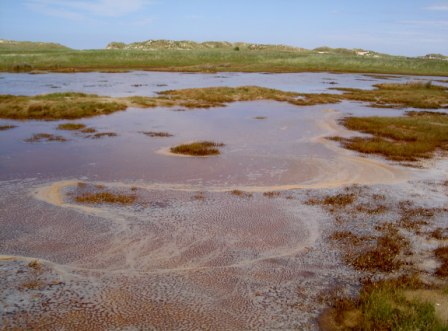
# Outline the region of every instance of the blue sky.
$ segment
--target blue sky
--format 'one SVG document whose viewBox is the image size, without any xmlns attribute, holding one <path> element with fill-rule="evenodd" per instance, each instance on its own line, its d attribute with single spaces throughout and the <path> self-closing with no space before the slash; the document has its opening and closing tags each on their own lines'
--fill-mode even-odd
<svg viewBox="0 0 448 331">
<path fill-rule="evenodd" d="M 243 41 L 261 43 L 287 44 L 307 48 L 323 46 L 369 49 L 388 53 L 414 56 L 430 53 L 442 53 L 448 55 L 448 0 L 377 0 L 373 1 L 345 0 L 139 0 L 0 0 L 0 38 L 20 40 L 58 42 L 77 49 L 103 48 L 111 41 L 131 42 L 152 39 Z"/>
</svg>

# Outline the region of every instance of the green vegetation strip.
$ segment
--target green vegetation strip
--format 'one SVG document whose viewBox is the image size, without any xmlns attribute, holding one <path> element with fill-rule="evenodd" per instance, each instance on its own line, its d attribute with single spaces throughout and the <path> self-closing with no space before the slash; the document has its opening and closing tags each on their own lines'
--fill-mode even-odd
<svg viewBox="0 0 448 331">
<path fill-rule="evenodd" d="M 231 48 L 211 49 L 154 49 L 150 51 L 142 49 L 79 50 L 75 50 L 56 47 L 49 49 L 28 48 L 23 46 L 0 48 L 0 71 L 7 72 L 27 72 L 35 70 L 59 72 L 78 72 L 101 71 L 117 72 L 129 70 L 141 70 L 187 72 L 271 72 L 275 73 L 290 72 L 344 72 L 429 75 L 448 76 L 448 61 L 441 59 L 410 58 L 406 57 L 384 55 L 374 56 L 359 56 L 354 51 L 340 52 L 333 50 L 300 50 L 269 48 L 259 49 L 245 49 L 240 47 L 238 52 Z"/>
<path fill-rule="evenodd" d="M 340 299 L 335 302 L 334 307 L 321 317 L 320 323 L 321 329 L 326 330 L 431 330 L 435 331 L 447 330 L 448 325 L 444 324 L 437 314 L 433 302 L 419 300 L 418 296 L 419 290 L 426 288 L 417 277 L 400 277 L 400 278 L 376 282 L 368 281 L 365 282 L 358 299 Z M 435 288 L 426 290 L 434 296 L 441 295 L 442 291 Z"/>
<path fill-rule="evenodd" d="M 434 85 L 430 82 L 414 82 L 403 84 L 379 84 L 375 85 L 376 89 L 372 90 L 365 90 L 342 88 L 335 88 L 335 90 L 344 91 L 343 97 L 348 100 L 369 102 L 372 107 L 385 108 L 391 108 L 410 107 L 426 109 L 448 108 L 448 93 L 446 87 Z"/>
<path fill-rule="evenodd" d="M 103 98 L 93 94 L 75 93 L 57 93 L 34 96 L 26 96 L 0 95 L 0 118 L 4 118 L 20 120 L 25 119 L 47 120 L 74 119 L 109 114 L 113 112 L 126 109 L 127 107 L 125 103 L 114 101 L 109 98 Z"/>
<path fill-rule="evenodd" d="M 254 86 L 200 88 L 162 91 L 155 97 L 136 96 L 124 98 L 115 98 L 75 92 L 57 93 L 33 96 L 0 95 L 0 118 L 22 120 L 28 119 L 47 120 L 76 119 L 108 114 L 131 107 L 149 108 L 154 107 L 182 107 L 191 109 L 217 107 L 224 107 L 227 103 L 243 101 L 269 100 L 288 103 L 299 106 L 307 106 L 337 103 L 344 100 L 369 102 L 372 107 L 387 107 L 397 108 L 401 107 L 430 108 L 448 108 L 448 91 L 446 87 L 436 86 L 429 83 L 409 83 L 405 84 L 380 84 L 373 90 L 340 89 L 344 94 L 309 94 L 290 92 Z M 77 130 L 75 124 L 64 124 L 61 128 Z"/>
<path fill-rule="evenodd" d="M 421 158 L 430 158 L 436 150 L 448 150 L 448 114 L 436 112 L 408 112 L 406 117 L 348 117 L 343 120 L 342 124 L 349 129 L 358 131 L 372 135 L 372 137 L 336 138 L 331 138 L 341 141 L 344 147 L 364 153 L 371 154 L 378 154 L 392 160 L 403 161 L 415 161 Z"/>
</svg>

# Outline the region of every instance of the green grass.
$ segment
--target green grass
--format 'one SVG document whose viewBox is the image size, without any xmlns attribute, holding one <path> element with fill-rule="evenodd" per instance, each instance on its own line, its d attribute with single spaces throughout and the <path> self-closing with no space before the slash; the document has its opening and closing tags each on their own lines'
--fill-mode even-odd
<svg viewBox="0 0 448 331">
<path fill-rule="evenodd" d="M 415 161 L 421 158 L 426 158 L 431 157 L 436 150 L 448 150 L 448 114 L 435 112 L 408 112 L 407 116 L 399 117 L 349 117 L 344 119 L 342 123 L 346 128 L 373 135 L 373 137 L 359 137 L 344 139 L 339 138 L 344 147 L 364 153 L 371 154 L 378 154 L 392 160 L 403 161 Z"/>
<path fill-rule="evenodd" d="M 360 294 L 359 298 L 355 299 L 348 298 L 344 298 L 336 300 L 334 307 L 325 314 L 320 322 L 322 330 L 363 330 L 370 331 L 400 330 L 404 331 L 423 330 L 440 331 L 448 329 L 448 326 L 443 324 L 437 315 L 434 303 L 416 299 L 410 299 L 406 294 L 420 289 L 423 285 L 418 279 L 412 278 L 401 277 L 396 279 L 373 282 L 369 281 L 365 282 Z M 441 293 L 437 289 L 433 289 L 434 293 Z"/>
<path fill-rule="evenodd" d="M 340 102 L 341 98 L 340 95 L 328 94 L 303 94 L 292 92 L 287 92 L 279 90 L 255 86 L 242 86 L 240 87 L 219 87 L 199 88 L 176 90 L 169 90 L 160 92 L 157 101 L 166 103 L 173 102 L 175 105 L 187 108 L 199 108 L 220 107 L 225 106 L 226 103 L 242 101 L 271 100 L 281 102 L 287 102 L 299 106 L 303 106 L 334 103 Z"/>
<path fill-rule="evenodd" d="M 111 50 L 72 50 L 68 49 L 28 50 L 0 49 L 0 71 L 20 71 L 43 70 L 59 72 L 71 72 L 119 70 L 137 70 L 203 72 L 287 72 L 359 72 L 401 74 L 432 75 L 448 76 L 448 61 L 383 55 L 379 58 L 358 56 L 352 53 L 345 53 L 331 52 L 327 54 L 319 54 L 314 51 L 302 51 L 267 49 L 254 50 L 242 49 L 238 52 L 231 49 L 199 49 L 187 50 L 165 49 L 148 51 L 119 49 Z"/>
<path fill-rule="evenodd" d="M 335 90 L 344 91 L 343 97 L 347 100 L 369 102 L 372 107 L 387 108 L 395 108 L 410 107 L 426 109 L 448 108 L 448 89 L 445 87 L 434 85 L 429 81 L 425 83 L 419 82 L 414 82 L 403 84 L 381 84 L 375 85 L 376 89 L 370 90 L 364 90 L 344 88 L 334 88 Z"/>
<path fill-rule="evenodd" d="M 33 96 L 0 95 L 0 118 L 21 120 L 28 119 L 52 120 L 69 119 L 75 119 L 108 114 L 131 107 L 147 108 L 152 107 L 178 107 L 194 109 L 200 108 L 223 107 L 228 103 L 246 101 L 269 100 L 280 102 L 286 102 L 298 106 L 307 106 L 337 103 L 343 100 L 354 100 L 368 102 L 373 106 L 392 107 L 441 108 L 448 107 L 448 89 L 440 86 L 434 86 L 429 83 L 409 83 L 407 84 L 385 84 L 377 85 L 375 90 L 365 90 L 343 89 L 344 94 L 307 94 L 283 91 L 255 86 L 199 88 L 163 91 L 154 97 L 132 96 L 134 97 L 115 98 L 75 92 L 57 93 Z M 257 117 L 258 120 L 265 117 Z"/>
<path fill-rule="evenodd" d="M 109 114 L 116 111 L 123 110 L 127 108 L 126 104 L 99 97 L 95 95 L 80 93 L 55 93 L 30 97 L 26 96 L 0 95 L 0 117 L 3 118 L 19 120 L 28 119 L 52 120 L 69 119 L 74 119 Z"/>
<path fill-rule="evenodd" d="M 173 153 L 193 156 L 201 156 L 216 155 L 220 154 L 219 147 L 223 147 L 225 144 L 208 141 L 199 141 L 201 142 L 196 142 L 188 144 L 183 144 L 172 148 L 169 150 Z"/>
</svg>

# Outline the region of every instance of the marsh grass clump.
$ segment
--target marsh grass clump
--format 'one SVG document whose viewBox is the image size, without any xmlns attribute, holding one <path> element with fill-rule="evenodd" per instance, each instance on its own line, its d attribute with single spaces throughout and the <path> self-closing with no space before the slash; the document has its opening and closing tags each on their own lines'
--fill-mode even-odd
<svg viewBox="0 0 448 331">
<path fill-rule="evenodd" d="M 365 242 L 373 239 L 372 238 L 372 237 L 361 236 L 353 234 L 353 232 L 349 231 L 337 231 L 335 232 L 329 236 L 329 239 L 342 242 L 342 243 L 351 245 L 356 246 L 367 243 Z"/>
<path fill-rule="evenodd" d="M 344 147 L 363 153 L 370 154 L 379 154 L 391 160 L 400 161 L 415 161 L 422 158 L 430 158 L 436 150 L 448 150 L 448 114 L 436 112 L 408 112 L 404 117 L 348 117 L 342 120 L 342 124 L 348 129 L 358 131 L 372 135 L 374 137 L 339 138 Z"/>
<path fill-rule="evenodd" d="M 134 106 L 143 107 L 148 108 L 155 107 L 159 104 L 154 99 L 150 97 L 136 96 L 132 96 L 127 98 L 132 104 Z"/>
<path fill-rule="evenodd" d="M 28 267 L 33 269 L 36 270 L 41 270 L 42 266 L 42 265 L 38 260 L 34 260 L 28 263 Z"/>
<path fill-rule="evenodd" d="M 184 144 L 171 148 L 170 150 L 172 153 L 179 154 L 195 156 L 219 155 L 220 153 L 219 147 L 223 147 L 224 145 L 223 143 L 219 143 L 208 141 L 201 141 L 199 142 L 195 142 L 188 144 Z"/>
<path fill-rule="evenodd" d="M 240 87 L 219 87 L 199 88 L 176 90 L 170 90 L 159 92 L 159 96 L 156 100 L 162 100 L 175 102 L 179 106 L 187 108 L 199 108 L 222 107 L 227 103 L 246 101 L 269 100 L 281 102 L 286 102 L 300 106 L 340 102 L 340 96 L 333 94 L 303 94 L 292 92 L 287 92 L 279 90 L 266 88 L 255 86 L 242 86 Z"/>
<path fill-rule="evenodd" d="M 88 127 L 80 130 L 79 131 L 79 132 L 84 133 L 94 133 L 97 131 L 95 130 L 97 129 Z"/>
<path fill-rule="evenodd" d="M 115 193 L 111 192 L 97 192 L 95 193 L 83 193 L 75 197 L 75 201 L 79 203 L 96 204 L 104 204 L 102 203 L 111 204 L 115 204 L 126 205 L 133 204 L 137 199 L 136 195 L 122 194 Z"/>
<path fill-rule="evenodd" d="M 330 211 L 334 211 L 338 209 L 344 208 L 353 203 L 356 199 L 356 195 L 353 193 L 340 193 L 335 195 L 328 195 L 323 198 L 311 198 L 306 201 L 306 204 L 311 205 L 322 205 L 330 209 Z"/>
<path fill-rule="evenodd" d="M 89 135 L 85 136 L 88 138 L 94 139 L 98 139 L 106 137 L 114 137 L 118 136 L 118 134 L 113 132 L 99 132 L 101 133 L 96 133 Z"/>
<path fill-rule="evenodd" d="M 37 142 L 64 142 L 68 140 L 62 136 L 45 133 L 37 133 L 39 134 L 35 134 L 31 137 L 24 140 L 26 142 L 32 143 Z"/>
<path fill-rule="evenodd" d="M 16 128 L 18 126 L 14 125 L 2 125 L 4 126 L 0 126 L 0 131 L 4 131 Z"/>
<path fill-rule="evenodd" d="M 230 191 L 230 194 L 241 198 L 250 198 L 254 195 L 252 193 L 243 191 L 238 189 L 233 189 L 235 190 Z"/>
<path fill-rule="evenodd" d="M 152 137 L 172 137 L 173 135 L 167 132 L 158 132 L 151 131 L 147 132 L 139 132 L 147 136 Z"/>
<path fill-rule="evenodd" d="M 43 272 L 43 265 L 37 260 L 32 260 L 27 265 L 30 270 L 29 271 L 30 275 L 29 279 L 20 285 L 20 289 L 23 290 L 34 290 L 42 288 L 45 284 L 40 278 Z"/>
<path fill-rule="evenodd" d="M 364 90 L 348 88 L 335 88 L 336 90 L 343 91 L 342 97 L 347 100 L 369 102 L 371 107 L 384 108 L 398 108 L 409 107 L 427 109 L 448 108 L 448 88 L 442 86 L 434 85 L 430 82 L 411 82 L 403 84 L 377 84 L 373 90 Z"/>
<path fill-rule="evenodd" d="M 205 193 L 200 191 L 201 192 L 197 192 L 193 195 L 192 199 L 195 200 L 201 201 L 205 201 L 206 199 Z"/>
<path fill-rule="evenodd" d="M 280 192 L 272 191 L 267 191 L 269 192 L 264 192 L 263 195 L 264 197 L 271 198 L 278 197 L 280 196 Z"/>
<path fill-rule="evenodd" d="M 441 320 L 436 311 L 434 302 L 418 300 L 418 296 L 409 295 L 423 289 L 437 293 L 442 292 L 436 288 L 429 288 L 423 284 L 417 276 L 413 275 L 409 277 L 403 276 L 394 279 L 375 281 L 368 279 L 364 281 L 358 298 L 339 297 L 333 300 L 333 307 L 320 317 L 319 323 L 322 330 L 363 330 L 372 331 L 377 330 L 381 331 L 392 330 L 446 330 L 448 326 Z"/>
<path fill-rule="evenodd" d="M 86 125 L 85 125 L 81 123 L 62 123 L 64 124 L 59 124 L 57 128 L 59 130 L 77 131 L 86 128 Z"/>
<path fill-rule="evenodd" d="M 356 269 L 366 271 L 375 272 L 379 271 L 384 272 L 391 272 L 399 269 L 403 262 L 398 257 L 403 250 L 408 247 L 409 243 L 405 238 L 398 234 L 398 231 L 389 231 L 376 239 L 376 246 L 361 253 L 353 258 L 349 254 L 347 257 L 349 264 L 353 265 Z"/>
<path fill-rule="evenodd" d="M 447 240 L 448 238 L 448 228 L 439 228 L 441 227 L 437 228 L 430 233 L 430 237 L 435 239 L 438 240 Z"/>
<path fill-rule="evenodd" d="M 4 118 L 21 120 L 25 119 L 44 120 L 76 119 L 85 117 L 89 117 L 108 114 L 128 108 L 125 103 L 116 101 L 110 98 L 100 97 L 96 95 L 70 92 L 65 93 L 57 93 L 34 96 L 26 96 L 0 95 L 0 118 Z"/>
</svg>

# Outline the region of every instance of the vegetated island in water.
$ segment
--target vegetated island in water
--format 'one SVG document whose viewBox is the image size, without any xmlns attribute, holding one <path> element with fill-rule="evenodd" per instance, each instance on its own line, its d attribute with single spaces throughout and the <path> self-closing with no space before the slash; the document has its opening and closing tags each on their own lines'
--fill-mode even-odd
<svg viewBox="0 0 448 331">
<path fill-rule="evenodd" d="M 72 92 L 56 93 L 33 96 L 0 95 L 0 118 L 18 120 L 47 120 L 76 119 L 101 115 L 105 115 L 132 107 L 146 108 L 161 107 L 182 107 L 190 109 L 221 107 L 232 102 L 270 100 L 280 102 L 286 102 L 298 106 L 307 106 L 338 103 L 344 100 L 368 102 L 371 107 L 390 108 L 396 108 L 411 107 L 423 109 L 448 108 L 448 88 L 428 83 L 415 82 L 401 84 L 377 84 L 373 90 L 335 88 L 343 94 L 330 94 L 322 93 L 318 94 L 289 92 L 254 86 L 230 87 L 214 87 L 161 91 L 154 97 L 137 96 L 117 98 Z"/>
<path fill-rule="evenodd" d="M 245 43 L 215 42 L 207 42 L 199 43 L 190 41 L 153 40 L 128 44 L 117 42 L 109 43 L 105 49 L 85 50 L 74 50 L 59 44 L 0 40 L 0 72 L 20 72 L 43 73 L 47 71 L 56 72 L 87 72 L 91 71 L 120 72 L 134 70 L 187 72 L 268 72 L 275 73 L 298 72 L 335 72 L 401 74 L 448 76 L 448 58 L 440 54 L 429 54 L 419 57 L 394 56 L 367 50 L 323 47 L 310 50 L 294 46 Z"/>
</svg>

